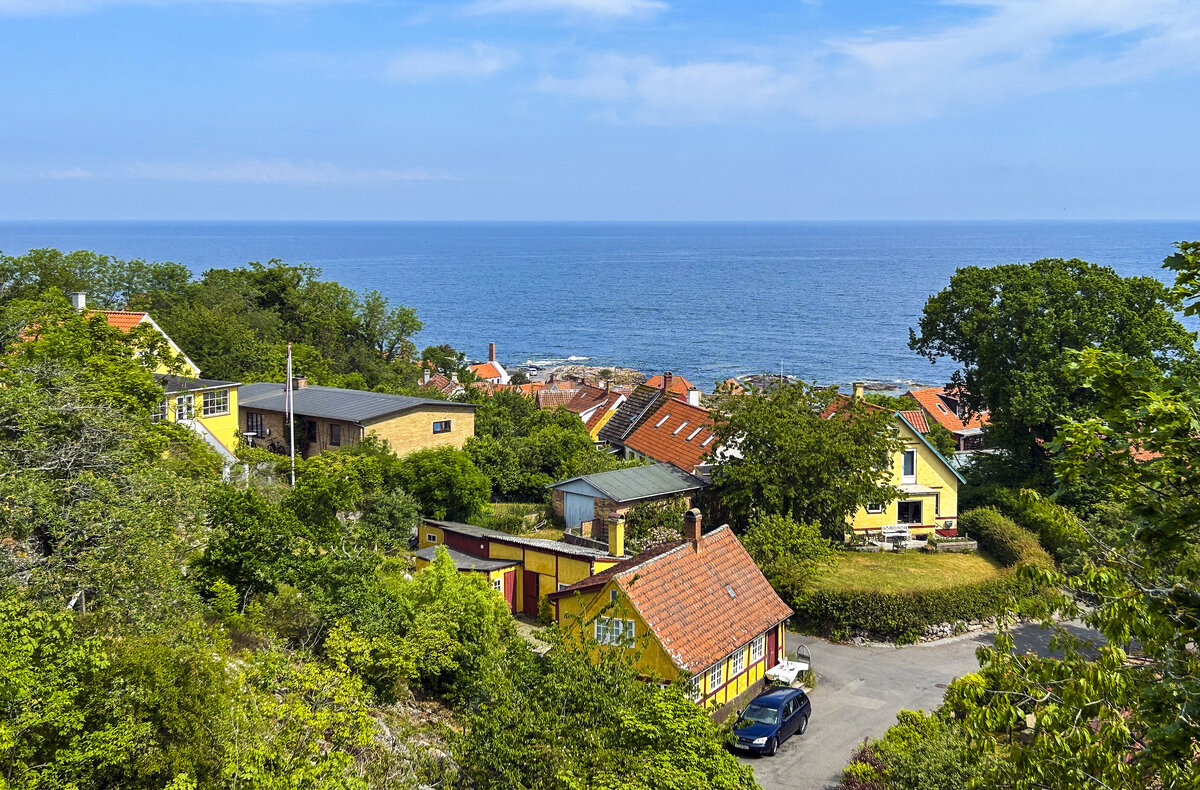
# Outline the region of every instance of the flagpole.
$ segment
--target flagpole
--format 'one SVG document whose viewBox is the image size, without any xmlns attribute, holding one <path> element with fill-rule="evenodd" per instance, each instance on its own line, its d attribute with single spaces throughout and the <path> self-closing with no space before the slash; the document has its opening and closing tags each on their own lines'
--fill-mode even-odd
<svg viewBox="0 0 1200 790">
<path fill-rule="evenodd" d="M 287 345 L 287 353 L 285 401 L 285 408 L 288 419 L 289 429 L 289 449 L 291 465 L 290 479 L 291 485 L 295 487 L 295 454 L 294 450 L 295 442 L 294 410 L 293 393 L 292 348 L 290 341 Z"/>
</svg>

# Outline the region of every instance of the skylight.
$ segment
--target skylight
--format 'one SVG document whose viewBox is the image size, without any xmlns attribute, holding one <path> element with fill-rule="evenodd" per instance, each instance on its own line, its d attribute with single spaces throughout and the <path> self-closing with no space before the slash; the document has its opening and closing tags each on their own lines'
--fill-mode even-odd
<svg viewBox="0 0 1200 790">
<path fill-rule="evenodd" d="M 716 436 L 711 435 L 702 443 L 701 447 L 706 447 L 712 442 L 715 437 Z"/>
<path fill-rule="evenodd" d="M 731 598 L 736 598 L 736 595 L 730 585 L 725 585 L 724 589 L 728 593 Z"/>
<path fill-rule="evenodd" d="M 668 413 L 656 423 L 654 427 L 656 428 L 660 427 L 672 416 Z"/>
<path fill-rule="evenodd" d="M 685 420 L 673 431 L 671 435 L 676 435 L 680 433 L 689 423 L 689 421 Z"/>
<path fill-rule="evenodd" d="M 944 405 L 942 403 L 938 402 L 939 403 L 936 403 L 937 408 L 943 413 L 948 413 L 948 411 Z"/>
<path fill-rule="evenodd" d="M 700 426 L 692 431 L 690 435 L 686 439 L 689 443 L 702 429 Z"/>
</svg>

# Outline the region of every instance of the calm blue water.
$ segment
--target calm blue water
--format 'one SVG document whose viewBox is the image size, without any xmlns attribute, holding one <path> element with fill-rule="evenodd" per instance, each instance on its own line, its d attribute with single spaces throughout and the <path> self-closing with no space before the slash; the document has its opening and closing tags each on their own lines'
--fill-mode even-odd
<svg viewBox="0 0 1200 790">
<path fill-rule="evenodd" d="M 587 357 L 590 364 L 627 366 L 647 371 L 675 370 L 706 390 L 716 380 L 747 373 L 778 370 L 827 384 L 863 379 L 941 383 L 952 370 L 944 364 L 932 366 L 907 350 L 908 333 L 928 296 L 945 286 L 955 267 L 1035 260 L 1044 257 L 1077 257 L 1115 267 L 1121 274 L 1163 276 L 1160 266 L 1174 241 L 1200 238 L 1200 222 L 1075 222 L 583 223 L 0 222 L 0 251 L 15 255 L 34 247 L 82 248 L 117 256 L 181 262 L 197 271 L 277 258 L 319 266 L 326 276 L 356 289 L 375 288 L 396 301 L 415 306 L 425 326 L 418 345 L 448 342 L 473 357 L 485 357 L 488 341 L 496 341 L 503 363 Z"/>
</svg>

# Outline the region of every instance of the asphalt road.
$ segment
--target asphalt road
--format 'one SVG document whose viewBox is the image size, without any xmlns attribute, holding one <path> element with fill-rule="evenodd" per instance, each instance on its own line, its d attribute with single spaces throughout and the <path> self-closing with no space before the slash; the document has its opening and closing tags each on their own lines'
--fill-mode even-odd
<svg viewBox="0 0 1200 790">
<path fill-rule="evenodd" d="M 813 711 L 807 733 L 786 740 L 774 757 L 742 757 L 743 762 L 751 765 L 763 790 L 822 790 L 837 788 L 842 771 L 852 752 L 866 738 L 880 737 L 894 722 L 898 709 L 933 709 L 941 702 L 947 682 L 977 669 L 976 648 L 992 643 L 993 633 L 978 633 L 925 644 L 900 647 L 873 645 L 843 645 L 789 633 L 787 639 L 789 654 L 799 644 L 809 645 L 818 682 L 811 696 Z M 1050 633 L 1032 623 L 1014 629 L 1017 651 L 1046 652 Z M 1098 635 L 1078 624 L 1067 624 L 1068 628 L 1082 638 L 1096 639 Z"/>
</svg>

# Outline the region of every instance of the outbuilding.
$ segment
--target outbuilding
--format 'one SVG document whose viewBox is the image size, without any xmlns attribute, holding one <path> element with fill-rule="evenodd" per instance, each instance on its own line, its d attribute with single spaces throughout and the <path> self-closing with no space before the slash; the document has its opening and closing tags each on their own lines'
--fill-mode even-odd
<svg viewBox="0 0 1200 790">
<path fill-rule="evenodd" d="M 584 534 L 589 534 L 593 525 L 605 525 L 612 519 L 622 516 L 636 504 L 679 496 L 691 507 L 691 497 L 706 486 L 705 480 L 666 462 L 575 477 L 550 485 L 554 514 L 564 519 L 567 528 L 580 528 Z"/>
</svg>

